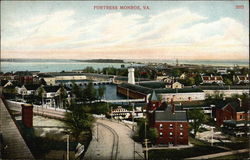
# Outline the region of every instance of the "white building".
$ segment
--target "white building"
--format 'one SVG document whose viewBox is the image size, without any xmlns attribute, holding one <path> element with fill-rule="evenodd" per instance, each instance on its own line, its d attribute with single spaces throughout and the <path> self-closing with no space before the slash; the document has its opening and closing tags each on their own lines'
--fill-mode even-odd
<svg viewBox="0 0 250 160">
<path fill-rule="evenodd" d="M 128 71 L 128 83 L 131 84 L 135 84 L 134 70 L 135 72 L 134 68 L 129 68 Z"/>
</svg>

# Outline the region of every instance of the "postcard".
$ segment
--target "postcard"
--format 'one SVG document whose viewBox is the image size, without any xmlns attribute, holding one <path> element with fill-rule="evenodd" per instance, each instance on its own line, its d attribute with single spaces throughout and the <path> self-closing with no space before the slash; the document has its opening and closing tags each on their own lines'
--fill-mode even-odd
<svg viewBox="0 0 250 160">
<path fill-rule="evenodd" d="M 231 158 L 235 159 L 248 158 L 249 116 L 249 0 L 240 1 L 1 1 L 1 31 L 0 84 L 1 124 L 0 137 L 1 151 L 0 158 L 7 159 L 166 159 L 182 159 L 186 158 L 199 159 L 220 158 L 224 159 Z"/>
</svg>

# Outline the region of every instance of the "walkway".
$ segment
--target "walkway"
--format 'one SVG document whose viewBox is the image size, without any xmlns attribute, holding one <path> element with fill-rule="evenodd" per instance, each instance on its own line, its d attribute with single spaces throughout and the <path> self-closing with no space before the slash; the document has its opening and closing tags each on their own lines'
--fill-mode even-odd
<svg viewBox="0 0 250 160">
<path fill-rule="evenodd" d="M 201 159 L 208 159 L 220 157 L 230 155 L 236 154 L 249 152 L 250 154 L 250 150 L 248 149 L 242 149 L 240 150 L 236 150 L 225 152 L 213 154 L 200 156 L 197 157 L 187 158 L 189 160 L 196 159 L 200 160 Z"/>
<path fill-rule="evenodd" d="M 42 116 L 46 116 L 51 118 L 60 119 L 64 119 L 65 111 L 66 110 L 60 109 L 51 108 L 47 108 L 37 105 L 32 105 L 34 106 L 33 109 L 34 114 L 40 115 Z M 8 106 L 10 110 L 12 110 L 16 111 L 21 112 L 22 106 L 21 108 L 21 104 L 25 104 L 23 103 L 12 101 L 7 100 L 7 102 L 6 100 Z"/>
<path fill-rule="evenodd" d="M 3 158 L 6 159 L 34 159 L 34 158 L 28 147 L 25 142 L 18 129 L 15 123 L 7 109 L 3 102 L 1 98 L 0 99 L 0 115 L 1 119 L 0 124 L 0 133 L 2 133 L 3 142 L 4 146 L 7 146 L 4 152 Z"/>
<path fill-rule="evenodd" d="M 128 127 L 123 124 L 124 123 L 119 123 L 105 119 L 98 119 L 96 124 L 94 128 L 93 137 L 93 138 L 86 153 L 84 158 L 87 159 L 139 159 L 143 159 L 143 154 L 142 145 L 138 143 L 134 143 L 130 136 L 132 135 L 132 130 Z M 98 128 L 97 126 L 98 123 Z"/>
</svg>

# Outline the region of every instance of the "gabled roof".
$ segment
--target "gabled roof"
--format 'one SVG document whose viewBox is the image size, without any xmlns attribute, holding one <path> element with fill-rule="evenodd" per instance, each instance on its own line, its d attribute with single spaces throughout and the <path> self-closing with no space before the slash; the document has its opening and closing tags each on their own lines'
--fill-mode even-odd
<svg viewBox="0 0 250 160">
<path fill-rule="evenodd" d="M 38 84 L 31 84 L 27 85 L 24 85 L 24 87 L 28 90 L 36 90 L 37 89 L 42 85 Z"/>
<path fill-rule="evenodd" d="M 155 90 L 153 90 L 153 92 L 151 94 L 150 99 L 149 97 L 150 101 L 159 101 L 159 99 L 155 92 Z"/>
<path fill-rule="evenodd" d="M 16 81 L 12 81 L 10 82 L 14 85 L 13 86 L 17 87 L 21 87 L 22 85 L 20 81 L 18 81 L 14 80 Z"/>
<path fill-rule="evenodd" d="M 8 80 L 1 80 L 0 82 L 0 86 L 3 86 L 9 82 Z"/>
<path fill-rule="evenodd" d="M 60 86 L 45 86 L 43 87 L 44 89 L 47 93 L 50 92 L 57 92 L 60 88 Z"/>
<path fill-rule="evenodd" d="M 155 89 L 156 88 L 165 88 L 166 83 L 164 82 L 139 82 L 138 85 L 146 87 Z"/>
<path fill-rule="evenodd" d="M 240 105 L 239 101 L 235 100 L 227 100 L 223 101 L 219 101 L 215 104 L 216 106 L 216 108 L 224 110 L 222 109 L 224 109 L 228 106 L 230 105 L 236 112 L 239 112 L 244 111 L 245 107 L 243 106 L 244 107 L 240 107 Z"/>
<path fill-rule="evenodd" d="M 171 112 L 172 111 L 167 109 L 164 111 L 155 111 L 155 119 L 156 123 L 158 121 L 183 121 L 187 122 L 187 118 L 186 111 L 175 111 L 174 114 Z"/>
</svg>

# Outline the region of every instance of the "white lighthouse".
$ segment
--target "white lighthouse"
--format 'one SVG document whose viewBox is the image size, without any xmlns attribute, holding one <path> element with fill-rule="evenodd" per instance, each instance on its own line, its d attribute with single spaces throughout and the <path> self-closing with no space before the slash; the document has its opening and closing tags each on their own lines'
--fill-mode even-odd
<svg viewBox="0 0 250 160">
<path fill-rule="evenodd" d="M 128 83 L 131 84 L 135 84 L 134 70 L 134 68 L 129 68 L 128 71 Z"/>
</svg>

